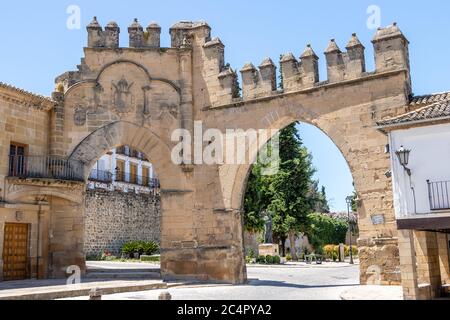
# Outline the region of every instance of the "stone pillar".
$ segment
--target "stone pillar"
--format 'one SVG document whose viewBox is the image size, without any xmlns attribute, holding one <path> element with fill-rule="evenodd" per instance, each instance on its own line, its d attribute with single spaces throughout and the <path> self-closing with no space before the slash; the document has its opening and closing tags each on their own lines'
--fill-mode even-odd
<svg viewBox="0 0 450 320">
<path fill-rule="evenodd" d="M 49 239 L 49 233 L 50 213 L 48 203 L 47 203 L 45 211 L 42 205 L 40 206 L 41 208 L 39 212 L 39 235 L 40 243 L 37 254 L 37 279 L 44 279 L 48 278 Z"/>
<path fill-rule="evenodd" d="M 49 155 L 56 156 L 64 156 L 64 122 L 65 118 L 64 105 L 64 92 L 53 92 L 52 97 L 56 102 L 54 107 L 51 111 L 50 122 L 50 130 Z"/>
<path fill-rule="evenodd" d="M 419 299 L 419 294 L 417 272 L 416 259 L 414 245 L 414 238 L 412 230 L 398 230 L 398 244 L 400 255 L 400 263 L 403 292 L 404 300 L 415 300 Z"/>
<path fill-rule="evenodd" d="M 84 243 L 84 213 L 85 209 L 84 202 L 84 192 L 85 186 L 82 182 L 77 185 L 67 186 L 74 198 L 77 198 L 76 202 L 70 201 L 53 195 L 49 200 L 51 207 L 51 215 L 49 253 L 50 266 L 49 275 L 52 278 L 62 278 L 66 277 L 66 271 L 69 266 L 79 266 L 83 275 L 86 268 L 85 264 Z M 61 189 L 65 187 L 60 186 Z"/>
<path fill-rule="evenodd" d="M 420 291 L 420 298 L 431 299 L 440 296 L 441 282 L 438 246 L 436 232 L 420 231 L 414 231 L 415 239 L 415 244 L 417 264 L 417 269 L 418 281 L 421 288 Z"/>
<path fill-rule="evenodd" d="M 442 233 L 437 233 L 438 248 L 439 256 L 441 279 L 442 284 L 450 284 L 450 270 L 449 266 L 450 262 L 449 251 L 449 239 L 448 234 Z"/>
</svg>

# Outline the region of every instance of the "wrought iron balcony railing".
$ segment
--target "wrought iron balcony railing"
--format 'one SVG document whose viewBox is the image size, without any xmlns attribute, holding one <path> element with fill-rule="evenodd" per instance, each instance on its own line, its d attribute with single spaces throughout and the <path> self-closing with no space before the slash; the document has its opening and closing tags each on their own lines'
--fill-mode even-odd
<svg viewBox="0 0 450 320">
<path fill-rule="evenodd" d="M 148 187 L 152 189 L 156 189 L 160 188 L 159 180 L 155 178 L 150 178 L 143 176 L 136 175 L 128 173 L 121 172 L 117 172 L 117 173 L 113 175 L 115 181 L 119 182 L 123 182 Z"/>
<path fill-rule="evenodd" d="M 427 179 L 430 208 L 432 211 L 441 210 L 445 210 L 450 209 L 450 196 L 449 198 L 450 192 L 450 181 L 444 181 L 432 182 Z"/>
<path fill-rule="evenodd" d="M 84 181 L 84 167 L 82 162 L 73 160 L 69 160 L 64 158 L 51 156 L 31 156 L 11 155 L 9 158 L 9 170 L 8 174 L 10 177 L 31 178 L 40 178 L 57 179 L 75 181 Z"/>
<path fill-rule="evenodd" d="M 98 182 L 111 183 L 112 181 L 112 172 L 94 169 L 90 171 L 89 180 Z"/>
</svg>

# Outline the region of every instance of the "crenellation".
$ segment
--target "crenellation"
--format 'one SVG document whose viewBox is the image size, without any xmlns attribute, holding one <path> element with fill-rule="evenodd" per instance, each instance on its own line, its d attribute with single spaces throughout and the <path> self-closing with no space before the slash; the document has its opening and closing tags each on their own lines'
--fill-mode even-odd
<svg viewBox="0 0 450 320">
<path fill-rule="evenodd" d="M 239 95 L 239 87 L 236 73 L 230 66 L 226 66 L 223 71 L 219 73 L 218 77 L 220 85 L 218 92 L 216 93 L 217 99 L 218 104 L 228 104 L 232 102 L 235 97 L 236 99 Z"/>
<path fill-rule="evenodd" d="M 270 58 L 265 58 L 259 66 L 259 72 L 252 63 L 246 63 L 240 71 L 242 76 L 243 96 L 244 99 L 249 98 L 253 98 L 261 96 L 269 95 L 276 90 L 276 66 Z"/>
<path fill-rule="evenodd" d="M 151 22 L 147 28 L 146 27 L 146 31 L 144 34 L 144 43 L 146 47 L 155 48 L 159 48 L 160 46 L 160 41 L 161 27 L 155 22 Z"/>
<path fill-rule="evenodd" d="M 201 45 L 205 44 L 211 40 L 211 29 L 207 23 L 202 21 L 195 22 L 191 21 L 180 21 L 175 24 L 170 28 L 171 42 L 171 47 L 178 48 L 182 46 L 185 39 L 193 38 L 194 41 Z"/>
<path fill-rule="evenodd" d="M 403 69 L 410 70 L 409 55 L 409 42 L 398 27 L 396 23 L 395 23 L 385 28 L 379 28 L 376 33 L 372 41 L 374 47 L 376 71 L 379 72 L 388 71 L 398 69 Z"/>
<path fill-rule="evenodd" d="M 316 54 L 312 48 L 312 46 L 308 43 L 307 47 L 301 56 L 300 70 L 302 77 L 302 88 L 306 88 L 314 86 L 315 84 L 319 82 L 319 77 L 318 62 L 319 58 Z"/>
<path fill-rule="evenodd" d="M 354 79 L 362 76 L 363 73 L 366 72 L 365 59 L 365 48 L 360 41 L 355 33 L 353 33 L 351 38 L 349 42 L 346 47 L 347 51 L 345 56 L 346 72 L 346 79 Z"/>
<path fill-rule="evenodd" d="M 260 82 L 261 92 L 269 94 L 276 90 L 276 67 L 274 63 L 271 59 L 267 57 L 262 62 L 259 66 L 259 71 L 261 80 Z"/>
<path fill-rule="evenodd" d="M 251 63 L 246 63 L 242 69 L 240 71 L 242 79 L 242 87 L 243 97 L 244 99 L 248 98 L 252 98 L 255 94 L 255 90 L 258 84 L 259 80 L 259 73 L 255 66 Z"/>
<path fill-rule="evenodd" d="M 88 47 L 104 47 L 105 43 L 105 39 L 103 30 L 101 26 L 98 22 L 96 17 L 94 15 L 92 22 L 86 27 L 88 34 Z"/>
<path fill-rule="evenodd" d="M 290 53 L 283 54 L 280 59 L 280 67 L 282 79 L 282 85 L 284 90 L 288 90 L 293 89 L 298 86 L 299 76 L 298 62 L 292 53 L 288 52 Z"/>
<path fill-rule="evenodd" d="M 104 34 L 105 36 L 105 47 L 108 48 L 118 48 L 119 46 L 119 39 L 120 29 L 117 23 L 113 21 L 109 22 L 105 28 Z"/>
<path fill-rule="evenodd" d="M 143 28 L 138 21 L 139 20 L 135 18 L 132 24 L 128 27 L 129 39 L 129 46 L 132 48 L 139 48 L 143 47 L 144 43 L 144 33 Z"/>
<path fill-rule="evenodd" d="M 324 53 L 326 57 L 327 70 L 328 80 L 330 82 L 336 82 L 344 80 L 345 74 L 345 67 L 344 60 L 342 52 L 336 43 L 334 39 L 331 39 L 329 44 L 327 48 Z"/>
</svg>

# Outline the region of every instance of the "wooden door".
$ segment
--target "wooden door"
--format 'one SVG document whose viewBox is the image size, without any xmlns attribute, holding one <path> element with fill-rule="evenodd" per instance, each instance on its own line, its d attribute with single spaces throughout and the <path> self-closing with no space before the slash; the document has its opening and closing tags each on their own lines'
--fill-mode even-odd
<svg viewBox="0 0 450 320">
<path fill-rule="evenodd" d="M 6 223 L 4 231 L 3 261 L 3 280 L 17 280 L 26 279 L 28 276 L 28 247 L 29 235 L 28 224 Z"/>
</svg>

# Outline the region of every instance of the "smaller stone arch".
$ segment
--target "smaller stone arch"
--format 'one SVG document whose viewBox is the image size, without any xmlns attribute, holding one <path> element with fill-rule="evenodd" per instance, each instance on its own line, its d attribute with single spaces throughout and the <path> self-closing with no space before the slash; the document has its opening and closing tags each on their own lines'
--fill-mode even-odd
<svg viewBox="0 0 450 320">
<path fill-rule="evenodd" d="M 150 159 L 158 174 L 162 188 L 171 189 L 185 189 L 185 179 L 179 166 L 175 165 L 171 160 L 171 150 L 170 146 L 163 142 L 161 138 L 155 134 L 150 129 L 125 121 L 116 121 L 100 128 L 90 134 L 81 141 L 74 149 L 68 159 L 80 161 L 84 164 L 84 176 L 86 180 L 91 168 L 94 164 L 103 154 L 116 147 L 123 145 L 127 145 L 141 151 Z"/>
</svg>

